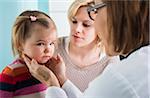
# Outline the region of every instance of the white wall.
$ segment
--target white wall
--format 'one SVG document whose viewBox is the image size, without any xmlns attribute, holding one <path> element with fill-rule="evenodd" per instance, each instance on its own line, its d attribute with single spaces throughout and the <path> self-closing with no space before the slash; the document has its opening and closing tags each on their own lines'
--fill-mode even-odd
<svg viewBox="0 0 150 98">
<path fill-rule="evenodd" d="M 67 12 L 69 7 L 72 2 L 72 0 L 49 0 L 49 15 L 51 16 L 55 23 L 57 27 L 58 33 L 59 38 L 61 36 L 68 36 L 70 32 L 68 19 L 67 18 Z"/>
</svg>

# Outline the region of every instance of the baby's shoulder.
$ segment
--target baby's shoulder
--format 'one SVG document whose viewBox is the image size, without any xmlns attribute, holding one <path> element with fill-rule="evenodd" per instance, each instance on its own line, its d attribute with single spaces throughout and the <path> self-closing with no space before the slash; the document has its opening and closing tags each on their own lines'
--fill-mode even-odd
<svg viewBox="0 0 150 98">
<path fill-rule="evenodd" d="M 29 71 L 28 70 L 25 64 L 22 63 L 18 61 L 14 61 L 14 62 L 8 65 L 3 69 L 2 73 L 5 74 L 9 75 L 10 76 L 16 76 L 19 72 L 19 74 L 25 71 Z"/>
</svg>

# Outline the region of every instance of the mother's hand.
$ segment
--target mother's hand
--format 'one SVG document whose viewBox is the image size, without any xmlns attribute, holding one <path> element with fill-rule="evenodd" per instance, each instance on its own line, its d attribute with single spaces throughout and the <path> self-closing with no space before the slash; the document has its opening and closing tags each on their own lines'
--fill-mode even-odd
<svg viewBox="0 0 150 98">
<path fill-rule="evenodd" d="M 26 64 L 29 69 L 29 70 L 32 75 L 33 76 L 40 81 L 48 86 L 56 86 L 60 87 L 60 85 L 57 78 L 53 72 L 45 66 L 43 65 L 38 64 L 36 60 L 32 59 L 31 61 L 28 57 L 24 56 L 23 57 L 23 58 Z"/>
<path fill-rule="evenodd" d="M 46 66 L 53 71 L 59 81 L 60 85 L 62 86 L 67 79 L 66 74 L 66 67 L 64 62 L 61 56 L 59 54 L 55 57 L 53 57 L 47 62 Z"/>
</svg>

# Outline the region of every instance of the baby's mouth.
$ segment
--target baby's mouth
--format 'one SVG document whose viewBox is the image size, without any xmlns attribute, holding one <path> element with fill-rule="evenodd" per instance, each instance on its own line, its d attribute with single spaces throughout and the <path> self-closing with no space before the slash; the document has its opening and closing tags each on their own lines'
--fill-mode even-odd
<svg viewBox="0 0 150 98">
<path fill-rule="evenodd" d="M 49 60 L 45 63 L 41 63 L 37 61 L 38 64 L 42 65 L 46 65 L 49 61 Z M 24 54 L 28 59 L 32 60 L 28 55 Z"/>
</svg>

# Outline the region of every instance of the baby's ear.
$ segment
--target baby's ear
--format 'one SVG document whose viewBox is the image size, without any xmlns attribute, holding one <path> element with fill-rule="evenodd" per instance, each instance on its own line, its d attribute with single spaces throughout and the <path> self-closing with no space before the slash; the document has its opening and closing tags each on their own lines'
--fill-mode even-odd
<svg viewBox="0 0 150 98">
<path fill-rule="evenodd" d="M 23 52 L 24 50 L 23 46 L 22 45 L 18 45 L 17 47 L 20 52 Z"/>
</svg>

